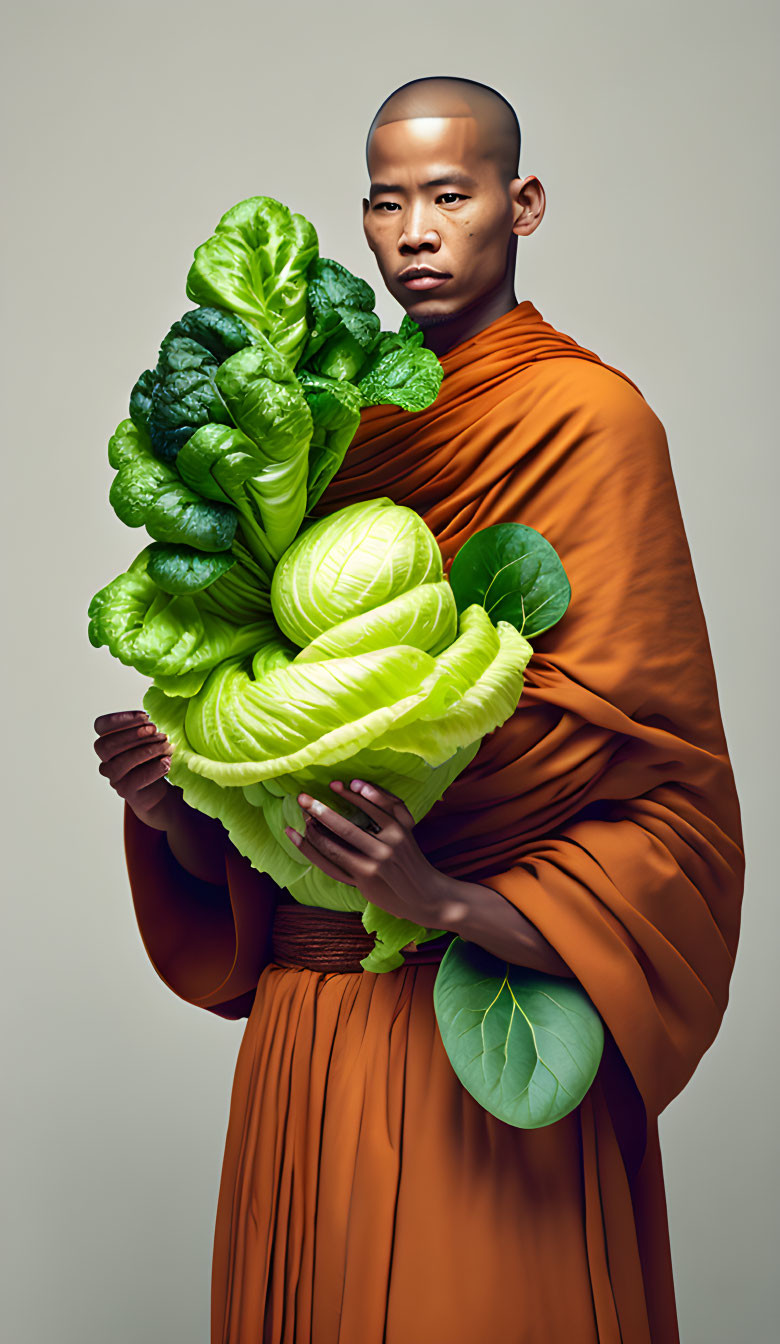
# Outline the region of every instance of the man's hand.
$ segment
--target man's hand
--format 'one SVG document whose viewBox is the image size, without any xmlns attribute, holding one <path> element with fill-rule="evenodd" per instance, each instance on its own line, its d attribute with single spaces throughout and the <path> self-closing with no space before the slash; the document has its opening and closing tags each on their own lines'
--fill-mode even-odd
<svg viewBox="0 0 780 1344">
<path fill-rule="evenodd" d="M 453 882 L 425 858 L 413 835 L 414 819 L 403 801 L 384 788 L 361 780 L 353 780 L 351 788 L 335 780 L 329 786 L 344 803 L 358 806 L 373 825 L 370 833 L 303 792 L 297 797 L 307 821 L 303 838 L 291 827 L 286 827 L 286 834 L 306 858 L 331 877 L 358 888 L 366 900 L 401 918 L 428 928 L 445 929 L 449 926 L 441 921 L 450 917 L 450 889 Z"/>
<path fill-rule="evenodd" d="M 117 711 L 95 719 L 94 727 L 98 735 L 93 747 L 101 760 L 99 770 L 140 821 L 154 829 L 165 832 L 170 852 L 186 870 L 203 881 L 223 885 L 226 880 L 225 858 L 228 836 L 221 822 L 198 811 L 185 802 L 182 789 L 167 782 L 166 777 L 172 761 L 173 748 L 166 734 L 159 732 L 144 710 Z"/>
<path fill-rule="evenodd" d="M 412 835 L 413 819 L 405 804 L 395 795 L 376 785 L 353 779 L 351 789 L 336 780 L 330 783 L 334 792 L 346 802 L 357 805 L 374 824 L 371 834 L 305 793 L 297 795 L 307 820 L 304 837 L 288 826 L 285 833 L 310 861 L 331 877 L 357 887 L 366 900 L 401 918 L 432 929 L 453 931 L 465 940 L 475 942 L 498 958 L 548 974 L 571 978 L 572 971 L 540 932 L 511 902 L 488 887 L 448 876 L 427 861 Z"/>
<path fill-rule="evenodd" d="M 167 795 L 172 791 L 165 778 L 171 764 L 173 749 L 166 735 L 159 732 L 144 710 L 116 711 L 99 717 L 93 722 L 97 737 L 93 746 L 100 759 L 99 773 L 106 777 L 119 796 L 125 800 L 138 819 L 160 830 Z"/>
</svg>

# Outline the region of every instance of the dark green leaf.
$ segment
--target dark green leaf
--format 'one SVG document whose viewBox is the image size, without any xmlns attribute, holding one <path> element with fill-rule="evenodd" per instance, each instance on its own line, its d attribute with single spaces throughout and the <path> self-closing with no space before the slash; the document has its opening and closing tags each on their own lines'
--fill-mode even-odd
<svg viewBox="0 0 780 1344">
<path fill-rule="evenodd" d="M 246 325 L 234 314 L 213 306 L 202 306 L 188 311 L 172 325 L 161 344 L 156 369 L 144 371 L 133 388 L 130 400 L 130 417 L 135 425 L 149 434 L 153 453 L 160 461 L 172 463 L 182 445 L 200 425 L 211 422 L 230 423 L 230 419 L 216 389 L 214 374 L 218 365 L 251 343 L 252 337 Z"/>
<path fill-rule="evenodd" d="M 542 974 L 499 960 L 477 945 L 456 937 L 447 949 L 434 981 L 434 1006 L 442 1040 L 455 1073 L 465 1088 L 483 1108 L 505 1123 L 530 1130 L 554 1123 L 579 1105 L 594 1080 L 603 1051 L 604 1033 L 600 1016 L 577 981 Z"/>
<path fill-rule="evenodd" d="M 366 353 L 360 342 L 352 335 L 345 322 L 340 321 L 334 332 L 312 356 L 307 351 L 299 367 L 326 377 L 353 382 L 366 363 Z"/>
<path fill-rule="evenodd" d="M 319 326 L 322 319 L 332 310 L 361 310 L 370 314 L 375 307 L 376 297 L 372 288 L 366 281 L 350 272 L 347 268 L 332 259 L 320 257 L 311 265 L 308 274 L 307 307 L 311 325 Z"/>
<path fill-rule="evenodd" d="M 571 588 L 563 566 L 553 546 L 536 529 L 512 522 L 488 526 L 473 534 L 460 548 L 454 558 L 448 578 L 460 613 L 475 602 L 484 607 L 494 624 L 501 620 L 511 622 L 528 641 L 553 626 L 564 615 L 570 600 Z"/>
<path fill-rule="evenodd" d="M 424 348 L 415 341 L 407 341 L 400 344 L 391 340 L 384 340 L 372 353 L 370 361 L 363 370 L 357 385 L 363 398 L 364 405 L 383 404 L 395 404 L 409 411 L 420 411 L 436 401 L 443 378 L 443 367 L 433 351 Z"/>
<path fill-rule="evenodd" d="M 162 348 L 177 337 L 185 337 L 193 340 L 205 347 L 220 364 L 231 355 L 251 343 L 252 337 L 244 323 L 234 314 L 216 307 L 202 306 L 185 313 L 172 327 L 162 343 Z"/>
<path fill-rule="evenodd" d="M 380 320 L 373 310 L 375 303 L 375 292 L 366 282 L 332 259 L 318 258 L 308 272 L 307 311 L 309 334 L 298 365 L 320 375 L 341 380 L 354 381 L 364 366 L 380 329 Z"/>
<path fill-rule="evenodd" d="M 200 425 L 212 422 L 230 424 L 231 419 L 216 387 L 215 378 L 219 363 L 213 354 L 198 342 L 187 337 L 175 336 L 164 339 L 156 369 L 157 379 L 152 395 L 149 417 L 149 433 L 153 452 L 163 461 L 172 462 L 183 444 Z"/>
<path fill-rule="evenodd" d="M 224 552 L 211 555 L 207 555 L 188 546 L 175 546 L 152 542 L 148 549 L 147 573 L 156 585 L 165 592 L 172 595 L 195 592 L 206 588 L 230 569 L 236 562 L 232 555 Z"/>
<path fill-rule="evenodd" d="M 140 429 L 148 431 L 148 426 L 152 395 L 157 381 L 157 373 L 153 370 L 147 369 L 140 376 L 133 388 L 130 396 L 129 415 L 135 425 Z"/>
</svg>

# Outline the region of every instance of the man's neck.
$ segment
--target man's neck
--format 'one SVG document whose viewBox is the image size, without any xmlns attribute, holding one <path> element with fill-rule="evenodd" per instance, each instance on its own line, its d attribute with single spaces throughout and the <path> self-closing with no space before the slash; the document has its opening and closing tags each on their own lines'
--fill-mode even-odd
<svg viewBox="0 0 780 1344">
<path fill-rule="evenodd" d="M 517 306 L 514 288 L 511 284 L 482 297 L 451 315 L 428 322 L 422 320 L 419 324 L 424 334 L 423 345 L 440 357 L 457 345 L 475 336 L 493 322 Z"/>
</svg>

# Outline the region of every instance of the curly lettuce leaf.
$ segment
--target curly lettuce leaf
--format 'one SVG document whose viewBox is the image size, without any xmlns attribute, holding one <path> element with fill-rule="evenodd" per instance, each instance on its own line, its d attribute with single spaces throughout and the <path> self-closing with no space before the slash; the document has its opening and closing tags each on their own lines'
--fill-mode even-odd
<svg viewBox="0 0 780 1344">
<path fill-rule="evenodd" d="M 444 713 L 456 696 L 436 675 L 435 660 L 423 651 L 404 645 L 316 663 L 276 667 L 257 682 L 250 675 L 245 659 L 234 658 L 223 661 L 211 673 L 186 720 L 186 740 L 177 745 L 193 770 L 228 786 L 249 784 L 315 763 L 330 764 L 369 744 L 392 725 L 418 717 L 426 710 L 434 717 Z"/>
<path fill-rule="evenodd" d="M 217 377 L 219 390 L 237 425 L 256 444 L 263 464 L 259 473 L 252 478 L 251 490 L 258 506 L 266 538 L 272 554 L 278 559 L 295 537 L 305 514 L 308 465 L 308 448 L 313 429 L 312 416 L 292 367 L 283 355 L 263 336 L 258 336 L 257 342 L 234 356 L 220 367 Z"/>
<path fill-rule="evenodd" d="M 368 746 L 414 755 L 434 768 L 506 720 L 516 708 L 531 647 L 509 622 L 494 626 L 476 603 L 461 616 L 462 634 L 437 657 L 406 643 L 313 662 L 300 662 L 282 644 L 277 626 L 268 638 L 279 648 L 273 665 L 256 680 L 249 657 L 230 657 L 214 668 L 197 697 L 188 705 L 182 736 L 173 743 L 190 769 L 224 786 L 245 786 L 314 767 L 338 765 Z"/>
<path fill-rule="evenodd" d="M 251 624 L 237 625 L 217 615 L 200 593 L 168 594 L 156 584 L 148 571 L 151 548 L 146 548 L 136 558 L 128 570 L 96 593 L 90 603 L 88 637 L 94 648 L 105 644 L 120 661 L 170 688 L 175 687 L 174 694 L 190 697 L 200 690 L 212 668 L 229 658 L 255 648 L 265 641 L 276 627 L 272 617 L 262 616 Z"/>
<path fill-rule="evenodd" d="M 461 635 L 437 659 L 438 672 L 450 687 L 460 692 L 441 723 L 427 715 L 421 715 L 412 729 L 403 723 L 396 723 L 377 739 L 377 745 L 403 751 L 413 750 L 434 766 L 443 763 L 451 752 L 471 742 L 476 735 L 481 739 L 506 721 L 516 709 L 524 682 L 524 672 L 533 651 L 530 644 L 511 623 L 500 621 L 494 626 L 481 606 L 474 604 L 460 614 Z"/>
<path fill-rule="evenodd" d="M 443 379 L 443 368 L 435 353 L 421 345 L 422 332 L 418 336 L 402 323 L 398 333 L 382 333 L 372 353 L 370 360 L 362 369 L 357 386 L 365 405 L 384 404 L 395 404 L 408 411 L 419 411 L 432 404 L 437 398 Z"/>
<path fill-rule="evenodd" d="M 152 454 L 146 434 L 129 419 L 124 419 L 109 441 L 108 462 L 118 470 L 109 492 L 109 500 L 118 517 L 129 526 L 145 525 L 151 537 L 161 542 L 190 545 L 207 552 L 220 552 L 229 549 L 235 534 L 238 516 L 235 509 L 223 503 L 210 503 L 184 484 L 178 474 Z"/>
<path fill-rule="evenodd" d="M 186 295 L 197 303 L 222 307 L 239 316 L 254 334 L 264 334 L 294 367 L 307 336 L 306 307 L 307 271 L 318 255 L 318 238 L 313 225 L 301 215 L 292 213 L 284 204 L 269 196 L 254 196 L 239 202 L 221 217 L 212 236 L 197 248 L 187 278 Z"/>
</svg>

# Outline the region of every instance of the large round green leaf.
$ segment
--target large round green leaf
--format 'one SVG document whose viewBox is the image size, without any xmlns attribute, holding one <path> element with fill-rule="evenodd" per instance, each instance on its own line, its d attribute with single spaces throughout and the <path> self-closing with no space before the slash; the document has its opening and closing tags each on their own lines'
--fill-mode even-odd
<svg viewBox="0 0 780 1344">
<path fill-rule="evenodd" d="M 509 621 L 529 640 L 551 627 L 563 616 L 569 604 L 571 588 L 563 566 L 554 548 L 541 533 L 528 526 L 511 522 L 489 526 L 474 533 L 459 549 L 453 560 L 449 576 L 459 613 L 474 602 L 484 606 L 494 624 L 499 620 Z"/>
<path fill-rule="evenodd" d="M 543 974 L 499 960 L 477 945 L 456 937 L 447 949 L 434 981 L 434 1006 L 443 1043 L 454 1071 L 465 1088 L 483 1108 L 509 1125 L 529 1129 L 550 1125 L 572 1111 L 583 1099 L 595 1077 L 603 1051 L 604 1033 L 600 1016 L 577 981 Z"/>
</svg>

